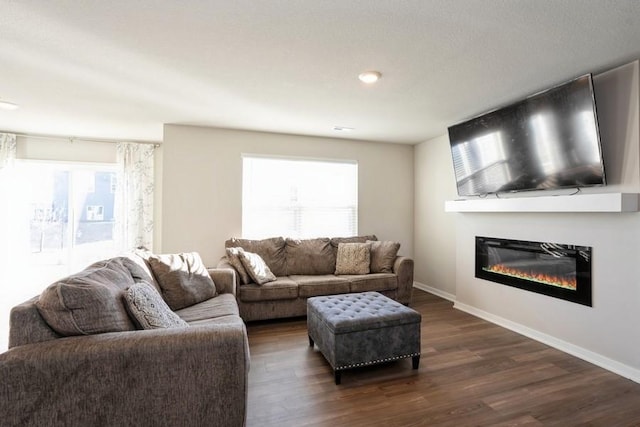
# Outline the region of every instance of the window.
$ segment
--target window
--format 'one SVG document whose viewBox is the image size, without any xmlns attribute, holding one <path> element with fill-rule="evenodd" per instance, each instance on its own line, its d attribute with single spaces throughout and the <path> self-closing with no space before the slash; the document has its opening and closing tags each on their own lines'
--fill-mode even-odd
<svg viewBox="0 0 640 427">
<path fill-rule="evenodd" d="M 14 196 L 12 228 L 10 238 L 16 250 L 13 255 L 23 266 L 20 279 L 25 282 L 37 283 L 41 288 L 43 283 L 54 280 L 81 269 L 93 262 L 118 254 L 114 236 L 115 215 L 114 210 L 115 195 L 111 191 L 112 177 L 116 174 L 115 165 L 70 163 L 37 161 L 19 161 L 15 167 L 20 188 Z"/>
<path fill-rule="evenodd" d="M 12 307 L 40 293 L 49 284 L 69 274 L 78 272 L 93 262 L 112 257 L 142 245 L 153 249 L 153 183 L 154 145 L 139 143 L 107 143 L 75 140 L 71 147 L 66 140 L 54 137 L 18 136 L 0 133 L 0 352 L 7 344 L 9 312 Z M 50 156 L 64 161 L 32 159 L 44 159 Z M 24 147 L 19 157 L 17 147 Z"/>
<path fill-rule="evenodd" d="M 357 235 L 358 200 L 357 187 L 358 166 L 356 161 L 340 161 L 284 158 L 246 155 L 243 159 L 243 180 L 242 233 L 243 237 L 256 239 L 277 236 L 300 238 L 343 236 Z"/>
</svg>

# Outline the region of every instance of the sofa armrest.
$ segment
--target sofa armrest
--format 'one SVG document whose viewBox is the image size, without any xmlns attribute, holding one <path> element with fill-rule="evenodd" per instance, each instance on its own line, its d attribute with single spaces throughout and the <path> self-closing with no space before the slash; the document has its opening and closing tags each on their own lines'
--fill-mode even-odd
<svg viewBox="0 0 640 427">
<path fill-rule="evenodd" d="M 172 426 L 177 425 L 209 425 L 242 426 L 246 418 L 247 379 L 249 363 L 248 343 L 244 323 L 238 323 L 194 326 L 187 328 L 122 332 L 64 338 L 16 347 L 0 355 L 0 410 L 3 425 L 89 426 L 100 425 Z"/>
<path fill-rule="evenodd" d="M 218 293 L 230 293 L 235 296 L 237 294 L 236 275 L 236 271 L 232 268 L 217 268 L 209 268 L 207 269 L 211 277 L 215 284 Z"/>
<path fill-rule="evenodd" d="M 228 260 L 226 256 L 223 256 L 219 261 L 216 267 L 216 268 L 231 269 L 235 272 L 235 277 L 236 289 L 237 289 L 242 285 L 241 281 L 240 276 L 237 271 L 231 264 Z"/>
<path fill-rule="evenodd" d="M 8 348 L 19 346 L 26 344 L 37 342 L 52 340 L 60 338 L 60 335 L 51 329 L 40 314 L 35 305 L 39 297 L 35 297 L 12 308 L 10 312 L 10 323 Z"/>
<path fill-rule="evenodd" d="M 414 268 L 414 261 L 410 258 L 402 256 L 398 256 L 394 262 L 393 271 L 397 276 L 398 285 L 397 294 L 397 300 L 402 303 L 409 305 L 411 302 L 413 286 Z"/>
</svg>

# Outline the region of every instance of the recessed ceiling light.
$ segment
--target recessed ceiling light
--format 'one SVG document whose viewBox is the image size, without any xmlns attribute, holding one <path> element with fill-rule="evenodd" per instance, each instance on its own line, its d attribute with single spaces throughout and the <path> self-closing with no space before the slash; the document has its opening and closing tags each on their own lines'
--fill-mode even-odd
<svg viewBox="0 0 640 427">
<path fill-rule="evenodd" d="M 366 71 L 358 75 L 359 80 L 367 84 L 371 84 L 376 82 L 381 78 L 382 74 L 378 71 Z"/>
<path fill-rule="evenodd" d="M 16 104 L 6 101 L 4 101 L 0 100 L 0 109 L 9 110 L 15 110 L 19 108 L 20 107 Z"/>
<path fill-rule="evenodd" d="M 345 132 L 349 132 L 354 130 L 354 128 L 342 126 L 334 126 L 333 129 L 334 131 Z"/>
</svg>

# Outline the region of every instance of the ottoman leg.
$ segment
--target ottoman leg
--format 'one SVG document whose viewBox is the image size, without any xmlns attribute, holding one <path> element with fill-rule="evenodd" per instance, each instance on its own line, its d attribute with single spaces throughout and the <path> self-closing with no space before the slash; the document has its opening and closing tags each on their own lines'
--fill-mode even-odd
<svg viewBox="0 0 640 427">
<path fill-rule="evenodd" d="M 342 384 L 341 383 L 341 371 L 339 370 L 335 370 L 334 373 L 335 384 L 338 385 Z"/>
<path fill-rule="evenodd" d="M 314 346 L 314 341 L 311 336 L 308 336 L 309 342 L 309 346 L 312 347 Z"/>
<path fill-rule="evenodd" d="M 412 361 L 413 369 L 417 369 L 419 368 L 420 356 L 418 355 L 419 356 L 414 356 L 412 357 Z"/>
</svg>

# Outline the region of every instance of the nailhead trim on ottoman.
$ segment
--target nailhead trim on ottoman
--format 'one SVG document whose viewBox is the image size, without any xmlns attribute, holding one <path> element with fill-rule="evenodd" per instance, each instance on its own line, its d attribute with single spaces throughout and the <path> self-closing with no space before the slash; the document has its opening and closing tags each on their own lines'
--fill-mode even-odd
<svg viewBox="0 0 640 427">
<path fill-rule="evenodd" d="M 334 370 L 336 384 L 340 384 L 340 372 L 345 369 L 381 363 L 409 357 L 413 358 L 413 368 L 418 369 L 420 354 L 420 330 L 421 314 L 377 292 L 356 293 L 314 297 L 307 299 L 307 323 L 310 347 L 316 344 Z"/>
</svg>

